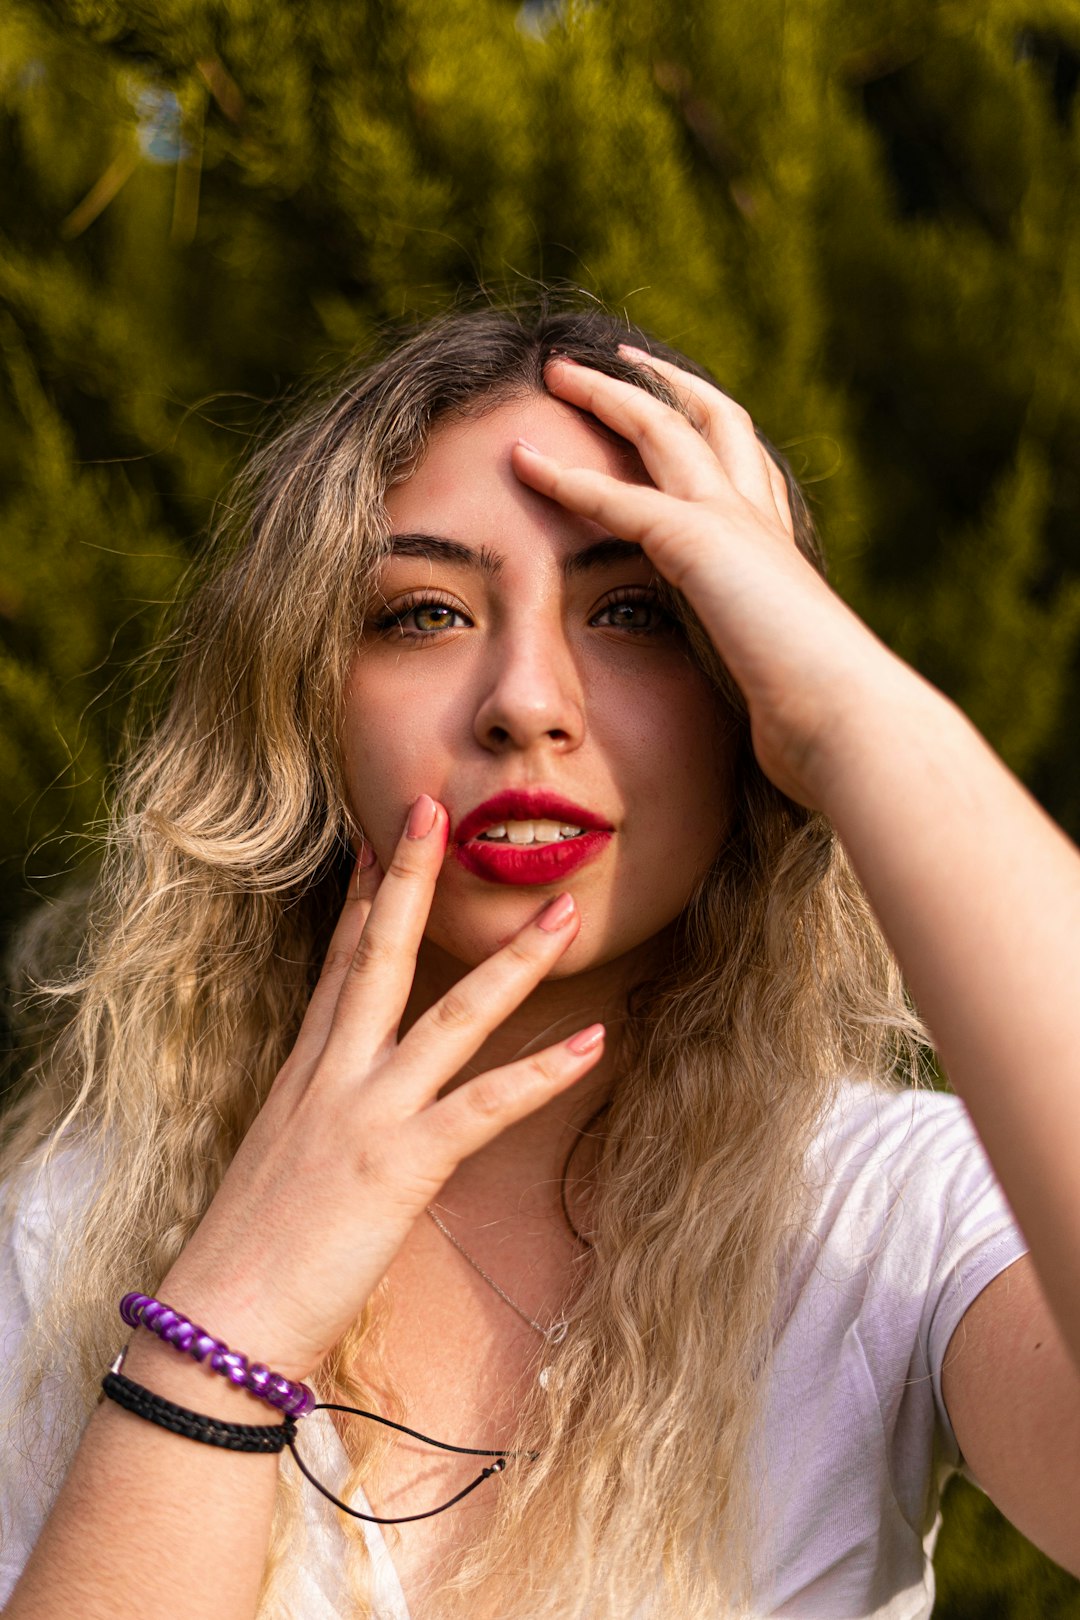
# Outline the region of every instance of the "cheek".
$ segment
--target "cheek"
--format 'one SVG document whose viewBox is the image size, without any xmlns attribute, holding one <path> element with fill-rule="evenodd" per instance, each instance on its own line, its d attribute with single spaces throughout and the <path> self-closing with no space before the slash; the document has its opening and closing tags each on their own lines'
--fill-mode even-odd
<svg viewBox="0 0 1080 1620">
<path fill-rule="evenodd" d="M 705 679 L 696 673 L 688 682 L 684 666 L 670 672 L 657 671 L 657 677 L 637 690 L 633 704 L 624 705 L 618 718 L 623 738 L 618 753 L 623 801 L 640 829 L 647 827 L 658 856 L 661 849 L 681 867 L 708 865 L 719 849 L 731 819 L 738 729 L 731 716 L 719 706 Z"/>
<path fill-rule="evenodd" d="M 682 671 L 641 686 L 631 707 L 623 706 L 622 747 L 608 751 L 615 762 L 619 796 L 627 814 L 604 904 L 610 926 L 625 946 L 658 934 L 679 916 L 726 841 L 733 818 L 737 759 L 740 745 L 740 727 L 718 703 L 704 679 L 689 686 Z"/>
<path fill-rule="evenodd" d="M 403 704 L 390 696 L 390 682 L 372 677 L 373 671 L 364 668 L 351 676 L 346 692 L 343 750 L 346 785 L 351 811 L 384 858 L 396 838 L 406 808 L 420 791 L 435 792 L 423 766 L 432 754 L 430 731 L 423 728 L 424 708 Z"/>
<path fill-rule="evenodd" d="M 730 716 L 718 713 L 710 693 L 703 693 L 698 704 L 685 710 L 674 719 L 670 729 L 670 767 L 672 780 L 678 783 L 684 832 L 699 844 L 709 845 L 709 861 L 714 856 L 730 824 L 733 808 L 735 768 L 738 749 L 738 727 Z"/>
</svg>

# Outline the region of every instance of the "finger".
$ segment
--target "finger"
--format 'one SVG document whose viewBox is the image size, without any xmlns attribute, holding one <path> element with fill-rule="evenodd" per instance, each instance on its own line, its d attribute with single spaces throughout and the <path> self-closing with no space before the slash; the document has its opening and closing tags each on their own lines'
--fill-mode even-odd
<svg viewBox="0 0 1080 1620">
<path fill-rule="evenodd" d="M 378 1050 L 396 1033 L 415 974 L 417 954 L 429 914 L 434 889 L 445 852 L 449 825 L 446 810 L 427 794 L 421 794 L 410 809 L 406 824 L 378 889 L 339 988 L 326 1050 L 343 1047 L 354 1060 L 359 1048 L 371 1053 Z"/>
<path fill-rule="evenodd" d="M 634 446 L 656 488 L 682 499 L 708 499 L 726 481 L 725 470 L 703 437 L 685 417 L 640 387 L 558 358 L 545 366 L 545 383 L 553 394 L 596 416 Z"/>
<path fill-rule="evenodd" d="M 291 1056 L 302 1063 L 316 1058 L 322 1050 L 328 1036 L 341 987 L 358 945 L 383 873 L 370 843 L 363 841 L 356 861 L 351 871 L 343 906 L 329 943 L 319 978 L 308 1005 Z"/>
<path fill-rule="evenodd" d="M 636 365 L 653 370 L 670 385 L 697 431 L 707 438 L 712 426 L 711 416 L 707 402 L 701 399 L 689 385 L 694 380 L 691 375 L 672 364 L 652 355 L 647 351 L 628 344 L 619 344 L 619 352 Z"/>
<path fill-rule="evenodd" d="M 709 528 L 696 535 L 695 508 L 660 490 L 625 482 L 595 470 L 563 467 L 559 462 L 520 440 L 511 454 L 515 473 L 523 482 L 567 509 L 600 523 L 611 534 L 638 543 L 671 585 L 683 590 L 687 576 L 711 550 L 714 556 L 724 527 L 717 524 L 718 502 L 712 502 Z M 727 485 L 728 500 L 738 503 L 742 498 Z"/>
<path fill-rule="evenodd" d="M 593 1024 L 565 1041 L 514 1063 L 490 1071 L 462 1085 L 418 1115 L 414 1123 L 414 1141 L 422 1157 L 444 1181 L 461 1161 L 485 1146 L 509 1126 L 521 1120 L 582 1078 L 603 1056 L 605 1032 L 603 1024 Z"/>
<path fill-rule="evenodd" d="M 629 345 L 621 345 L 619 351 L 638 364 L 647 366 L 663 377 L 686 402 L 696 420 L 703 416 L 705 436 L 736 488 L 763 511 L 781 513 L 775 502 L 769 469 L 775 466 L 757 438 L 752 419 L 744 407 L 716 386 L 670 363 Z"/>
<path fill-rule="evenodd" d="M 418 1019 L 402 1040 L 385 1080 L 397 1098 L 408 1099 L 417 1108 L 433 1100 L 441 1086 L 450 1080 L 547 974 L 580 931 L 580 915 L 570 894 L 557 896 L 501 949 L 466 975 Z"/>
</svg>

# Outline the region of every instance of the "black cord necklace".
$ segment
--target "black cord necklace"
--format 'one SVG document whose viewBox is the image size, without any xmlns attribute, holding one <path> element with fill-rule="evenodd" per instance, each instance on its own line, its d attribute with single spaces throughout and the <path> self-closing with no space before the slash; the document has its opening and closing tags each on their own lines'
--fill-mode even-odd
<svg viewBox="0 0 1080 1620">
<path fill-rule="evenodd" d="M 432 1517 L 455 1505 L 487 1479 L 503 1471 L 508 1461 L 524 1456 L 528 1460 L 534 1460 L 537 1454 L 464 1447 L 437 1440 L 409 1427 L 371 1412 L 333 1403 L 319 1403 L 312 1410 L 312 1415 L 319 1410 L 340 1412 L 369 1419 L 432 1446 L 455 1454 L 495 1458 L 494 1462 L 483 1470 L 468 1484 L 445 1503 L 424 1512 L 398 1517 L 382 1517 L 354 1509 L 339 1499 L 311 1473 L 300 1456 L 293 1438 L 286 1443 L 303 1476 L 333 1505 L 354 1518 L 379 1525 L 394 1525 L 414 1522 Z"/>
</svg>

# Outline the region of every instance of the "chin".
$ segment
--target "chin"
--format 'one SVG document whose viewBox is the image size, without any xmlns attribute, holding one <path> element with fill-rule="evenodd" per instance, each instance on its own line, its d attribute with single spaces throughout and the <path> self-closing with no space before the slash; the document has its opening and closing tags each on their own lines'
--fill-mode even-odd
<svg viewBox="0 0 1080 1620">
<path fill-rule="evenodd" d="M 480 965 L 496 954 L 517 933 L 519 924 L 501 931 L 479 924 L 474 927 L 442 926 L 433 921 L 426 930 L 424 938 L 426 945 L 470 970 Z M 579 951 L 580 938 L 570 946 L 546 978 L 551 979 L 571 976 L 594 964 L 592 954 Z"/>
<path fill-rule="evenodd" d="M 425 934 L 426 943 L 468 969 L 478 966 L 499 951 L 541 906 L 530 895 L 522 916 L 486 917 L 467 924 L 459 917 L 452 923 L 433 915 Z M 572 978 L 648 950 L 669 925 L 670 919 L 661 920 L 655 932 L 642 936 L 637 931 L 617 934 L 601 939 L 590 931 L 588 914 L 585 910 L 580 931 L 541 982 L 551 983 Z"/>
</svg>

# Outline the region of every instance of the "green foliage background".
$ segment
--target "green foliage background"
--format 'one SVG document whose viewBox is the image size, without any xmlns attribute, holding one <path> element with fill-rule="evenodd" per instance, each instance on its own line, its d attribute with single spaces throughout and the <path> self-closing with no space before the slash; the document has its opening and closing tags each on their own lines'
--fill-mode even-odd
<svg viewBox="0 0 1080 1620">
<path fill-rule="evenodd" d="M 755 0 L 751 3 L 543 0 L 11 0 L 0 15 L 0 479 L 0 852 L 4 927 L 64 885 L 104 809 L 103 787 L 147 643 L 157 635 L 227 476 L 267 411 L 300 377 L 378 342 L 390 322 L 443 307 L 456 290 L 566 279 L 706 361 L 793 459 L 819 508 L 839 588 L 893 646 L 957 699 L 1070 832 L 1080 833 L 1080 765 L 1069 720 L 1080 692 L 1080 224 L 1077 201 L 1080 17 L 1074 0 Z M 1080 1615 L 1080 1587 L 1037 1556 L 969 1486 L 952 1489 L 939 1553 L 940 1615 L 956 1620 Z"/>
</svg>

